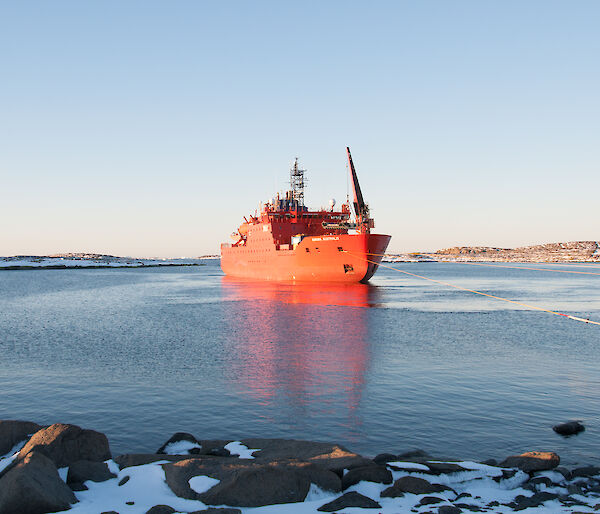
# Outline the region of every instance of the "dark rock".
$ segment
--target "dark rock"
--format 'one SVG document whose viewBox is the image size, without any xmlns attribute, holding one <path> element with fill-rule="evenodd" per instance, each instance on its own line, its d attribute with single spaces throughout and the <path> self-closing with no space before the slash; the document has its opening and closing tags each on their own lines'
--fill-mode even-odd
<svg viewBox="0 0 600 514">
<path fill-rule="evenodd" d="M 69 488 L 73 491 L 83 491 L 88 490 L 88 487 L 83 484 L 84 483 L 78 482 L 73 482 L 68 484 Z"/>
<path fill-rule="evenodd" d="M 10 451 L 18 443 L 27 440 L 34 433 L 41 429 L 41 426 L 33 422 L 13 420 L 0 420 L 0 456 L 4 455 Z"/>
<path fill-rule="evenodd" d="M 70 508 L 70 504 L 77 501 L 71 490 L 61 479 L 55 466 L 52 461 L 42 454 L 35 452 L 31 452 L 22 459 L 8 472 L 0 480 L 0 512 L 8 514 L 16 513 L 23 514 L 40 514 L 65 510 Z"/>
<path fill-rule="evenodd" d="M 473 497 L 472 496 L 470 493 L 464 492 L 462 493 L 460 493 L 456 498 L 456 500 L 463 498 Z"/>
<path fill-rule="evenodd" d="M 420 505 L 426 505 L 438 503 L 445 501 L 445 499 L 437 497 L 431 496 L 424 496 L 419 502 Z"/>
<path fill-rule="evenodd" d="M 535 486 L 542 484 L 548 487 L 552 487 L 555 485 L 553 481 L 547 477 L 534 477 L 529 480 L 529 484 L 531 484 Z"/>
<path fill-rule="evenodd" d="M 118 512 L 114 511 L 105 511 L 100 514 L 119 514 Z"/>
<path fill-rule="evenodd" d="M 577 477 L 592 477 L 600 474 L 600 467 L 594 466 L 584 466 L 586 467 L 577 468 L 571 471 L 571 475 L 573 479 Z"/>
<path fill-rule="evenodd" d="M 557 467 L 560 462 L 560 458 L 555 452 L 541 452 L 533 451 L 509 457 L 499 464 L 501 467 L 514 468 L 518 468 L 525 472 L 530 472 L 548 470 Z"/>
<path fill-rule="evenodd" d="M 492 478 L 495 482 L 499 483 L 503 480 L 506 480 L 513 477 L 519 471 L 516 469 L 502 469 L 502 475 L 500 476 L 496 476 Z"/>
<path fill-rule="evenodd" d="M 402 496 L 406 493 L 419 494 L 424 494 L 437 493 L 445 491 L 450 491 L 455 492 L 450 488 L 440 484 L 433 484 L 421 478 L 408 476 L 397 479 L 392 486 L 384 490 L 381 494 L 382 497 L 397 497 Z"/>
<path fill-rule="evenodd" d="M 133 501 L 126 501 L 126 503 L 125 501 L 126 505 L 133 505 L 136 503 Z"/>
<path fill-rule="evenodd" d="M 569 484 L 567 487 L 567 491 L 569 495 L 576 494 L 583 494 L 584 492 L 583 488 L 578 484 Z"/>
<path fill-rule="evenodd" d="M 397 456 L 397 460 L 401 461 L 414 462 L 421 462 L 427 459 L 431 459 L 431 455 L 420 449 L 416 449 L 411 451 L 405 452 Z"/>
<path fill-rule="evenodd" d="M 205 455 L 207 455 L 219 457 L 229 457 L 232 455 L 231 454 L 228 450 L 223 447 L 217 447 L 210 448 L 206 450 Z M 196 453 L 194 452 L 189 452 L 192 453 Z"/>
<path fill-rule="evenodd" d="M 456 503 L 455 501 L 454 506 L 464 510 L 468 510 L 472 512 L 482 512 L 485 510 L 476 505 L 463 503 Z"/>
<path fill-rule="evenodd" d="M 118 476 L 112 473 L 111 473 L 106 463 L 83 460 L 74 463 L 69 466 L 67 477 L 67 484 L 82 483 L 88 480 L 96 482 L 102 482 Z"/>
<path fill-rule="evenodd" d="M 30 438 L 19 454 L 19 460 L 32 451 L 40 452 L 50 458 L 58 468 L 68 466 L 79 460 L 102 461 L 110 459 L 111 455 L 107 438 L 104 434 L 92 430 L 82 429 L 75 425 L 55 424 L 38 431 Z"/>
<path fill-rule="evenodd" d="M 455 506 L 449 505 L 443 505 L 445 506 L 440 506 L 438 509 L 438 514 L 459 514 L 462 512 L 460 508 Z"/>
<path fill-rule="evenodd" d="M 496 507 L 500 505 L 500 503 L 499 502 L 494 500 L 494 501 L 491 502 L 486 505 L 489 507 Z"/>
<path fill-rule="evenodd" d="M 561 474 L 562 474 L 566 481 L 567 480 L 571 480 L 572 478 L 572 472 L 567 469 L 563 467 L 559 466 L 553 470 Z"/>
<path fill-rule="evenodd" d="M 389 462 L 393 461 L 398 460 L 397 456 L 389 453 L 381 453 L 374 457 L 373 461 L 377 464 L 386 464 Z"/>
<path fill-rule="evenodd" d="M 122 486 L 127 483 L 130 479 L 130 477 L 129 475 L 125 475 L 118 483 L 118 486 Z"/>
<path fill-rule="evenodd" d="M 333 501 L 323 505 L 316 510 L 326 512 L 333 512 L 347 508 L 355 507 L 369 509 L 381 508 L 381 505 L 372 499 L 360 494 L 356 492 L 348 492 Z"/>
<path fill-rule="evenodd" d="M 580 422 L 576 421 L 571 421 L 569 422 L 560 424 L 553 426 L 553 430 L 560 435 L 567 436 L 576 434 L 585 430 L 585 428 Z"/>
<path fill-rule="evenodd" d="M 166 447 L 170 444 L 175 443 L 181 441 L 185 441 L 201 445 L 201 443 L 191 434 L 183 432 L 177 432 L 170 437 L 156 452 L 158 454 L 165 454 Z"/>
<path fill-rule="evenodd" d="M 516 504 L 513 510 L 518 511 L 533 507 L 537 507 L 547 501 L 553 500 L 559 497 L 557 495 L 552 493 L 546 492 L 539 492 L 530 497 L 517 496 L 516 500 Z"/>
<path fill-rule="evenodd" d="M 226 509 L 215 507 L 211 507 L 203 510 L 196 510 L 193 512 L 188 513 L 191 514 L 242 514 L 242 511 L 239 509 L 230 509 L 224 508 Z"/>
<path fill-rule="evenodd" d="M 173 508 L 167 505 L 156 505 L 152 507 L 144 514 L 172 514 L 177 511 Z"/>
<path fill-rule="evenodd" d="M 178 455 L 156 454 L 125 454 L 116 457 L 113 459 L 119 466 L 121 470 L 128 467 L 143 465 L 159 461 L 166 461 L 175 462 L 189 459 L 190 455 Z"/>
<path fill-rule="evenodd" d="M 391 484 L 393 481 L 392 473 L 384 466 L 376 465 L 354 468 L 348 471 L 342 478 L 342 490 L 343 490 L 362 481 L 366 481 L 385 484 Z"/>
<path fill-rule="evenodd" d="M 431 462 L 428 461 L 424 463 L 429 467 L 430 471 L 429 473 L 435 475 L 456 473 L 457 472 L 468 471 L 459 465 L 453 463 L 449 463 Z"/>
<path fill-rule="evenodd" d="M 480 463 L 482 464 L 490 466 L 494 466 L 494 467 L 498 466 L 498 462 L 494 459 L 488 459 Z"/>
</svg>

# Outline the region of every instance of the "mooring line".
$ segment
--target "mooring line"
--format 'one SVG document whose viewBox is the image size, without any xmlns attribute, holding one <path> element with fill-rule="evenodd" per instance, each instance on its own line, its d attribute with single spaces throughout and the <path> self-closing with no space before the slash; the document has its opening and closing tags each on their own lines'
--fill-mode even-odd
<svg viewBox="0 0 600 514">
<path fill-rule="evenodd" d="M 600 273 L 585 271 L 563 270 L 538 268 L 522 266 L 509 266 L 498 264 L 475 262 L 458 261 L 455 263 L 472 265 L 477 266 L 485 266 L 502 268 L 509 269 L 520 269 L 542 271 L 564 273 L 580 274 L 593 275 L 600 276 Z"/>
<path fill-rule="evenodd" d="M 365 258 L 360 255 L 348 252 L 365 260 L 370 263 L 402 273 L 411 276 L 450 287 L 472 293 L 507 302 L 535 310 L 544 312 L 563 317 L 573 320 L 600 326 L 600 322 L 593 321 L 591 320 L 570 315 L 524 303 L 490 294 L 466 288 L 442 281 L 412 273 L 390 266 L 385 265 Z"/>
<path fill-rule="evenodd" d="M 510 269 L 520 269 L 542 271 L 565 273 L 581 274 L 592 275 L 600 276 L 600 272 L 579 271 L 569 270 L 562 270 L 539 268 L 530 267 L 522 266 L 508 266 L 500 264 L 485 263 L 481 262 L 465 261 L 435 261 L 438 262 L 448 262 L 454 264 L 465 264 L 479 266 L 486 266 Z M 385 256 L 382 254 L 367 253 L 367 255 L 381 257 Z"/>
</svg>

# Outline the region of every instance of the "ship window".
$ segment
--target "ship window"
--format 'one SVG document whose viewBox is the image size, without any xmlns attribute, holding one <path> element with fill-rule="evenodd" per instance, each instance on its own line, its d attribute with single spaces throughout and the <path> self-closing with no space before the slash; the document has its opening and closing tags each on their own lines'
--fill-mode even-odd
<svg viewBox="0 0 600 514">
<path fill-rule="evenodd" d="M 311 250 L 307 247 L 306 249 L 305 247 L 305 249 L 308 254 L 310 251 Z"/>
<path fill-rule="evenodd" d="M 353 267 L 351 264 L 344 264 L 344 272 L 347 273 L 352 273 L 354 272 Z"/>
<path fill-rule="evenodd" d="M 339 246 L 337 248 L 339 252 L 343 252 L 343 247 Z"/>
</svg>

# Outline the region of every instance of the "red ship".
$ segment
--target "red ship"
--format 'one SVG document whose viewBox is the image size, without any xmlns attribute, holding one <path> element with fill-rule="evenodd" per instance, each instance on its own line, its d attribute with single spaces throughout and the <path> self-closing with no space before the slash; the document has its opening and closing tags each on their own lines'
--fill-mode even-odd
<svg viewBox="0 0 600 514">
<path fill-rule="evenodd" d="M 299 168 L 297 158 L 290 172 L 291 190 L 262 206 L 260 214 L 244 218 L 244 222 L 232 236 L 234 244 L 221 244 L 221 266 L 226 275 L 235 277 L 279 281 L 366 282 L 373 276 L 392 236 L 370 233 L 375 223 L 369 215 L 369 207 L 364 201 L 350 152 L 347 147 L 347 154 L 353 189 L 353 217 L 349 201 L 341 205 L 341 210 L 334 211 L 335 201 L 330 202 L 330 210 L 309 211 L 304 205 L 304 170 Z"/>
</svg>

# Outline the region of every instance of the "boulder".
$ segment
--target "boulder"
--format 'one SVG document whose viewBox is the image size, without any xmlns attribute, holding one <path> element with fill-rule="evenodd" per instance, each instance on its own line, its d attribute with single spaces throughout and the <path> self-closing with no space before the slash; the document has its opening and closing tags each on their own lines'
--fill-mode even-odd
<svg viewBox="0 0 600 514">
<path fill-rule="evenodd" d="M 6 454 L 18 443 L 30 439 L 28 438 L 43 427 L 33 422 L 13 420 L 0 420 L 0 457 Z"/>
<path fill-rule="evenodd" d="M 199 499 L 207 505 L 228 505 L 240 507 L 257 507 L 267 505 L 298 502 L 304 501 L 310 488 L 310 481 L 303 476 L 288 468 L 266 465 L 261 467 L 256 466 L 236 471 L 206 492 L 199 495 Z"/>
<path fill-rule="evenodd" d="M 88 480 L 95 482 L 102 482 L 118 476 L 112 473 L 111 473 L 106 463 L 92 461 L 82 460 L 75 462 L 69 466 L 67 477 L 67 484 L 81 484 Z"/>
<path fill-rule="evenodd" d="M 523 510 L 534 507 L 537 507 L 544 503 L 544 502 L 553 500 L 559 497 L 557 494 L 546 492 L 539 492 L 530 497 L 517 496 L 513 510 L 518 511 Z"/>
<path fill-rule="evenodd" d="M 29 453 L 35 451 L 42 453 L 52 460 L 58 468 L 68 466 L 79 460 L 102 461 L 110 459 L 111 455 L 107 438 L 104 434 L 91 430 L 83 429 L 75 425 L 54 424 L 35 433 L 29 440 L 20 452 L 20 459 Z"/>
<path fill-rule="evenodd" d="M 452 505 L 443 505 L 445 506 L 440 506 L 438 509 L 438 514 L 459 514 L 463 511 L 460 508 Z"/>
<path fill-rule="evenodd" d="M 398 458 L 396 455 L 388 453 L 381 453 L 374 457 L 373 460 L 376 464 L 386 464 L 389 462 L 398 460 Z"/>
<path fill-rule="evenodd" d="M 190 514 L 242 514 L 242 511 L 239 509 L 233 509 L 223 508 L 212 507 L 202 510 L 196 510 L 193 512 L 188 513 Z"/>
<path fill-rule="evenodd" d="M 440 503 L 446 501 L 445 499 L 433 496 L 424 496 L 419 502 L 420 505 L 426 505 Z"/>
<path fill-rule="evenodd" d="M 359 467 L 349 470 L 342 478 L 342 490 L 343 490 L 362 481 L 366 481 L 385 484 L 391 484 L 393 481 L 392 473 L 384 466 L 378 465 L 373 465 L 369 466 Z"/>
<path fill-rule="evenodd" d="M 585 430 L 584 425 L 577 421 L 570 421 L 565 423 L 564 423 L 553 426 L 553 430 L 557 433 L 564 436 L 568 436 L 576 434 Z"/>
<path fill-rule="evenodd" d="M 392 486 L 384 490 L 381 494 L 382 497 L 399 497 L 404 495 L 404 493 L 419 494 L 426 494 L 437 493 L 445 491 L 455 492 L 452 489 L 444 485 L 431 483 L 426 480 L 417 477 L 409 476 L 404 476 L 395 481 Z"/>
<path fill-rule="evenodd" d="M 152 507 L 144 514 L 172 514 L 177 511 L 173 508 L 167 505 L 156 505 Z"/>
<path fill-rule="evenodd" d="M 194 448 L 194 445 L 197 445 L 196 448 L 201 447 L 201 443 L 191 434 L 183 432 L 177 432 L 170 437 L 156 452 L 158 454 L 188 454 L 190 449 Z M 175 452 L 169 451 L 169 445 L 171 448 L 175 448 L 178 446 L 182 446 L 182 449 L 177 448 Z M 191 443 L 187 445 L 179 445 L 176 443 L 183 443 Z M 179 451 L 186 452 L 184 453 L 179 453 Z"/>
<path fill-rule="evenodd" d="M 356 508 L 375 509 L 381 508 L 381 505 L 372 499 L 357 492 L 348 492 L 333 501 L 323 505 L 316 510 L 323 512 L 335 512 L 343 509 L 352 507 Z"/>
<path fill-rule="evenodd" d="M 252 507 L 272 504 L 304 501 L 312 482 L 322 489 L 337 492 L 341 491 L 341 481 L 337 474 L 308 462 L 286 461 L 275 463 L 261 463 L 253 460 L 221 459 L 217 458 L 207 459 L 192 458 L 182 461 L 163 465 L 167 485 L 177 496 L 193 500 L 199 500 L 209 505 L 228 505 L 246 507 Z M 195 476 L 207 476 L 221 481 L 206 492 L 198 493 L 190 487 L 189 480 Z"/>
<path fill-rule="evenodd" d="M 41 453 L 31 452 L 22 459 L 8 472 L 0 480 L 0 512 L 4 514 L 39 514 L 66 510 L 70 508 L 70 504 L 77 501 L 71 490 L 61 479 L 53 462 Z"/>
<path fill-rule="evenodd" d="M 405 452 L 397 456 L 397 460 L 401 461 L 412 462 L 422 462 L 425 460 L 433 458 L 428 453 L 423 450 L 419 449 L 409 451 Z"/>
<path fill-rule="evenodd" d="M 298 460 L 310 462 L 316 465 L 335 472 L 341 477 L 344 469 L 372 465 L 373 461 L 350 451 L 342 446 L 335 444 L 297 440 L 275 439 L 247 439 L 240 442 L 249 448 L 260 448 L 253 455 L 258 462 L 271 462 L 287 460 Z"/>
<path fill-rule="evenodd" d="M 425 464 L 430 470 L 429 473 L 435 475 L 456 473 L 457 472 L 467 471 L 466 469 L 457 464 L 448 462 L 434 462 L 426 461 Z"/>
<path fill-rule="evenodd" d="M 516 468 L 529 473 L 537 471 L 551 470 L 559 465 L 560 461 L 560 457 L 555 452 L 545 452 L 531 451 L 519 455 L 511 456 L 506 459 L 499 464 L 499 467 Z"/>
</svg>

